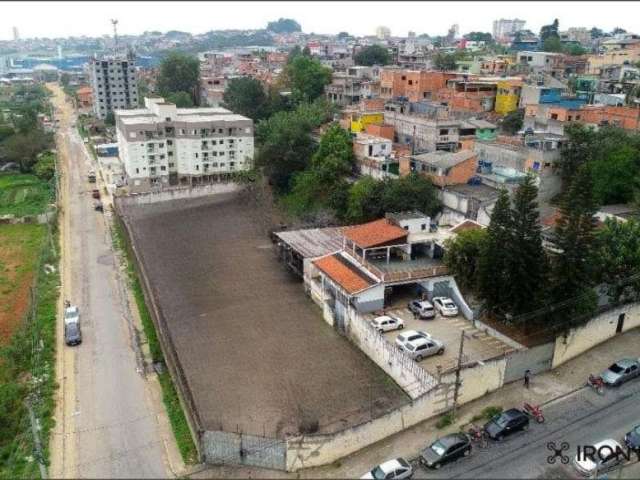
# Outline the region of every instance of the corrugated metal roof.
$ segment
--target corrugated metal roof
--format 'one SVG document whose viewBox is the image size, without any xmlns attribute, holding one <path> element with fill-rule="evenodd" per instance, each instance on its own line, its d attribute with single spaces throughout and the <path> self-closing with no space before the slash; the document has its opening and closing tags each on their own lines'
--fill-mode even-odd
<svg viewBox="0 0 640 480">
<path fill-rule="evenodd" d="M 275 235 L 297 252 L 304 258 L 317 258 L 341 250 L 343 241 L 342 238 L 343 227 L 328 227 L 324 228 L 305 229 L 301 230 L 276 232 Z"/>
</svg>

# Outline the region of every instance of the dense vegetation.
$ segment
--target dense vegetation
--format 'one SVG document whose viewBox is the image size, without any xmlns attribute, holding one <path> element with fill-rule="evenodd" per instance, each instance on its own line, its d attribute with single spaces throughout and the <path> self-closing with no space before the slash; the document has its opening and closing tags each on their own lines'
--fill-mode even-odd
<svg viewBox="0 0 640 480">
<path fill-rule="evenodd" d="M 199 80 L 200 76 L 198 59 L 194 56 L 179 52 L 170 52 L 162 61 L 160 65 L 157 83 L 157 89 L 159 94 L 169 101 L 175 103 L 180 107 L 190 107 L 198 104 L 199 100 Z"/>
<path fill-rule="evenodd" d="M 380 65 L 388 65 L 391 61 L 391 57 L 387 49 L 380 45 L 371 45 L 363 48 L 354 55 L 354 63 L 357 65 L 367 66 Z"/>
</svg>

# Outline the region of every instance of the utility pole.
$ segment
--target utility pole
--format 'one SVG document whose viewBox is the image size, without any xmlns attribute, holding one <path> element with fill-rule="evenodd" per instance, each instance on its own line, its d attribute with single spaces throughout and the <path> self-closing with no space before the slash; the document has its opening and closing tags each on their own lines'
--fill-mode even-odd
<svg viewBox="0 0 640 480">
<path fill-rule="evenodd" d="M 454 387 L 453 410 L 453 416 L 455 417 L 457 409 L 458 398 L 461 381 L 460 382 L 462 364 L 463 352 L 465 336 L 466 336 L 465 330 L 462 330 L 460 340 L 458 357 L 456 371 L 455 383 Z"/>
</svg>

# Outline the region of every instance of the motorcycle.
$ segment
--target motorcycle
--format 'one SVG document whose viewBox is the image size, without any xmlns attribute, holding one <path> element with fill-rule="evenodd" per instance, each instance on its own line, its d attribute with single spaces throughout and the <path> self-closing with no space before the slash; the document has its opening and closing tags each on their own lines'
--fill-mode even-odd
<svg viewBox="0 0 640 480">
<path fill-rule="evenodd" d="M 598 394 L 603 395 L 604 395 L 604 382 L 602 378 L 601 377 L 590 374 L 588 378 L 587 384 L 594 389 L 595 389 Z"/>
<path fill-rule="evenodd" d="M 486 448 L 488 445 L 488 438 L 487 434 L 483 429 L 471 424 L 467 432 L 470 439 L 473 443 L 478 443 L 480 448 Z"/>
<path fill-rule="evenodd" d="M 544 423 L 545 419 L 540 406 L 534 405 L 528 403 L 524 403 L 523 410 L 528 416 L 535 419 L 537 423 Z"/>
</svg>

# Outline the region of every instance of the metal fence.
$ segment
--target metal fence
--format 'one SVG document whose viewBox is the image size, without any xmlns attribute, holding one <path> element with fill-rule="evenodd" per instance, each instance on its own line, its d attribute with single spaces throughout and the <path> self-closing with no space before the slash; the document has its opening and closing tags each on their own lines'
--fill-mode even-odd
<svg viewBox="0 0 640 480">
<path fill-rule="evenodd" d="M 205 462 L 212 464 L 246 465 L 272 469 L 286 470 L 286 457 L 287 445 L 285 440 L 232 432 L 218 431 L 205 431 L 202 438 L 203 455 Z"/>
<path fill-rule="evenodd" d="M 347 332 L 358 340 L 360 347 L 369 346 L 363 350 L 371 352 L 369 356 L 388 373 L 392 365 L 399 366 L 403 376 L 410 375 L 414 380 L 405 384 L 403 388 L 412 398 L 416 398 L 436 387 L 438 383 L 436 379 L 405 353 L 390 343 L 364 318 L 353 309 L 349 309 Z M 397 383 L 401 384 L 398 378 L 394 378 Z"/>
</svg>

